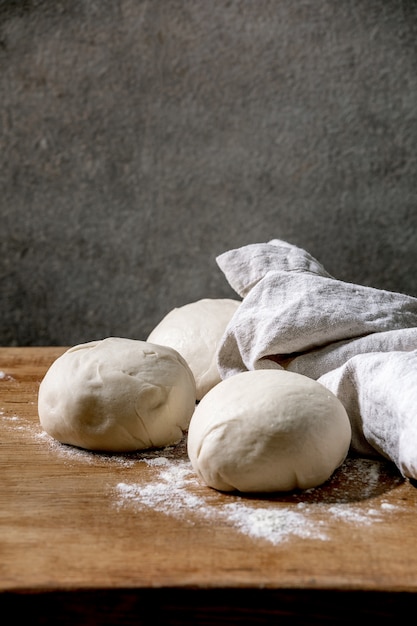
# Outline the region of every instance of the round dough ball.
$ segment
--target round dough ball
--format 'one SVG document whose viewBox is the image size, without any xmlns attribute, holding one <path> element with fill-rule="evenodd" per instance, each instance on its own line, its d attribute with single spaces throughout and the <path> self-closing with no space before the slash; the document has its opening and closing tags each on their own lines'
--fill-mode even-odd
<svg viewBox="0 0 417 626">
<path fill-rule="evenodd" d="M 173 349 L 138 340 L 110 337 L 102 340 L 78 345 L 69 349 L 52 364 L 41 383 L 38 396 L 38 412 L 41 425 L 48 434 L 61 442 L 92 450 L 115 451 L 131 451 L 153 447 L 159 447 L 178 442 L 187 428 L 196 403 L 195 383 L 192 373 L 184 359 Z"/>
<path fill-rule="evenodd" d="M 220 491 L 261 492 L 286 491 L 316 487 L 326 481 L 344 460 L 348 452 L 351 439 L 351 427 L 347 413 L 338 398 L 319 383 L 303 375 L 282 370 L 259 370 L 240 373 L 224 380 L 210 391 L 206 395 L 196 407 L 189 426 L 188 435 L 188 454 L 194 470 L 205 484 Z"/>
<path fill-rule="evenodd" d="M 158 344 L 170 346 L 179 352 L 186 360 L 195 377 L 197 393 L 197 400 L 201 399 L 205 394 L 221 380 L 217 365 L 217 352 L 219 344 L 229 322 L 239 305 L 240 301 L 229 299 L 212 299 L 206 298 L 184 305 L 169 312 L 151 332 L 147 340 Z"/>
</svg>

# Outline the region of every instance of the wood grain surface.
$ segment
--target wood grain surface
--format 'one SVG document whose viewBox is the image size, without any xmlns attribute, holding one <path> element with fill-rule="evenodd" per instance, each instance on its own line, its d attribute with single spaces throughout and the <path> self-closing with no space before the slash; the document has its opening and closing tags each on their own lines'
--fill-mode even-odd
<svg viewBox="0 0 417 626">
<path fill-rule="evenodd" d="M 185 440 L 170 448 L 121 455 L 94 453 L 59 444 L 41 430 L 37 413 L 37 391 L 47 368 L 66 348 L 0 348 L 1 487 L 0 492 L 0 602 L 4 610 L 13 610 L 17 618 L 22 611 L 32 611 L 31 623 L 55 623 L 59 611 L 61 623 L 234 623 L 291 623 L 333 623 L 337 612 L 339 623 L 349 623 L 357 614 L 377 616 L 380 623 L 393 618 L 400 609 L 417 607 L 417 493 L 413 484 L 401 477 L 395 467 L 380 459 L 349 458 L 324 486 L 303 493 L 243 496 L 217 493 L 198 482 L 187 459 Z"/>
</svg>

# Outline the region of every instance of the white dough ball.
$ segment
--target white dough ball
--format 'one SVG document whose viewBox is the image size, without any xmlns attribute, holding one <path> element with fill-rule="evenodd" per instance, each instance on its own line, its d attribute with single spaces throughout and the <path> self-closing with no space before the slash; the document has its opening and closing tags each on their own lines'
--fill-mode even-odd
<svg viewBox="0 0 417 626">
<path fill-rule="evenodd" d="M 68 350 L 51 365 L 40 385 L 38 396 L 38 412 L 41 425 L 46 432 L 60 442 L 92 450 L 115 451 L 131 451 L 153 447 L 159 447 L 178 442 L 187 428 L 195 406 L 196 398 L 195 382 L 192 373 L 184 359 L 173 349 L 143 341 L 114 337 L 75 346 Z"/>
<path fill-rule="evenodd" d="M 240 301 L 229 299 L 215 299 L 205 298 L 174 309 L 167 314 L 153 330 L 146 340 L 175 348 L 186 360 L 195 377 L 198 401 L 207 393 L 206 392 L 221 381 L 217 365 L 217 352 L 220 341 L 230 320 L 240 304 Z"/>
<path fill-rule="evenodd" d="M 221 491 L 260 492 L 287 491 L 316 487 L 326 481 L 344 460 L 348 452 L 351 439 L 351 427 L 347 413 L 338 398 L 319 383 L 303 375 L 282 370 L 259 370 L 240 373 L 224 380 L 206 394 L 194 411 L 188 430 L 188 454 L 195 472 L 206 485 Z"/>
</svg>

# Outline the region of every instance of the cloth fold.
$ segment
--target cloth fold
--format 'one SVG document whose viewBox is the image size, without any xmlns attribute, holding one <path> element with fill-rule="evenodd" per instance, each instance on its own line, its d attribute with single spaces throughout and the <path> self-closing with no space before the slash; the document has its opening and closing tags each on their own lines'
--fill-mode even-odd
<svg viewBox="0 0 417 626">
<path fill-rule="evenodd" d="M 220 254 L 216 260 L 230 285 L 243 299 L 227 327 L 218 350 L 218 367 L 222 379 L 248 369 L 282 368 L 306 375 L 319 381 L 335 393 L 346 407 L 353 428 L 352 449 L 361 454 L 380 454 L 393 461 L 405 477 L 417 478 L 417 410 L 415 389 L 417 385 L 417 298 L 407 295 L 345 282 L 332 277 L 317 260 L 306 251 L 285 241 L 274 239 L 266 243 L 252 244 Z M 405 433 L 413 434 L 412 443 L 405 439 Z M 397 397 L 399 393 L 403 398 L 401 408 Z"/>
</svg>

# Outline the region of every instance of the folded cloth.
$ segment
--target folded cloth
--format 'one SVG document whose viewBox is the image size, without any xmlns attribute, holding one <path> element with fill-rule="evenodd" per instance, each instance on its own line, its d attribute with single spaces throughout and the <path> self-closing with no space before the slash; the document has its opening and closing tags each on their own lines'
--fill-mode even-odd
<svg viewBox="0 0 417 626">
<path fill-rule="evenodd" d="M 381 454 L 393 461 L 405 476 L 417 478 L 417 419 L 415 402 L 410 405 L 414 393 L 404 394 L 404 384 L 417 387 L 417 298 L 407 295 L 344 282 L 331 276 L 317 260 L 304 250 L 284 241 L 274 239 L 267 243 L 252 244 L 220 254 L 216 261 L 231 286 L 243 299 L 227 327 L 218 350 L 218 365 L 221 377 L 226 378 L 241 371 L 266 368 L 282 368 L 309 376 L 328 386 L 346 406 L 353 428 L 352 450 L 362 454 Z M 405 431 L 415 433 L 413 443 L 399 445 Z M 398 402 L 393 400 L 398 393 L 402 393 L 406 407 L 397 412 Z M 384 394 L 393 395 L 392 403 L 383 400 Z M 411 373 L 404 380 L 404 370 L 411 366 Z M 375 391 L 375 385 L 385 387 L 378 395 Z M 402 458 L 406 448 L 408 459 Z"/>
<path fill-rule="evenodd" d="M 376 451 L 396 464 L 404 477 L 417 478 L 417 349 L 409 352 L 398 351 L 361 354 L 353 357 L 340 367 L 320 377 L 318 381 L 340 398 L 349 416 L 352 427 L 352 449 L 361 454 L 370 455 Z"/>
</svg>

